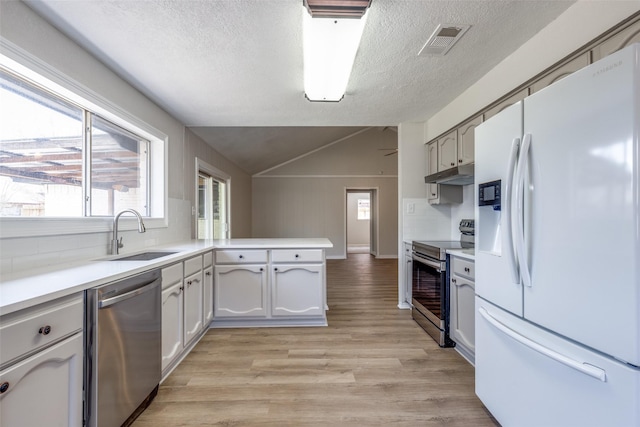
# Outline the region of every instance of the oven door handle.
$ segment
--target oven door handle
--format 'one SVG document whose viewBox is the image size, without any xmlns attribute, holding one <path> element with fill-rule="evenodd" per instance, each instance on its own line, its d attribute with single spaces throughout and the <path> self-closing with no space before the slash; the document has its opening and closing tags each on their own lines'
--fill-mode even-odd
<svg viewBox="0 0 640 427">
<path fill-rule="evenodd" d="M 434 261 L 426 258 L 414 253 L 412 256 L 413 260 L 417 261 L 435 269 L 439 272 L 443 271 L 442 270 L 440 261 Z"/>
</svg>

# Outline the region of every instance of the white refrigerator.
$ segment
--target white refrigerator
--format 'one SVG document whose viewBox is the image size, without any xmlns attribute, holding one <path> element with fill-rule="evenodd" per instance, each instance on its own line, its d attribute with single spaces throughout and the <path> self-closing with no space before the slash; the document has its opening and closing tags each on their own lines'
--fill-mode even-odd
<svg viewBox="0 0 640 427">
<path fill-rule="evenodd" d="M 503 427 L 640 426 L 640 43 L 609 56 L 561 80 L 501 112 L 477 127 L 475 155 L 476 281 L 476 394 Z"/>
</svg>

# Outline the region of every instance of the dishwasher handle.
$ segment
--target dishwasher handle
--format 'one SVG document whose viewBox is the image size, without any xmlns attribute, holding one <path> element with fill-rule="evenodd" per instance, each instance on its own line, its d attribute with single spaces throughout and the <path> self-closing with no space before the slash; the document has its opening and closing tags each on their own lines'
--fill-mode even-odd
<svg viewBox="0 0 640 427">
<path fill-rule="evenodd" d="M 123 294 L 119 295 L 99 301 L 98 306 L 99 309 L 105 308 L 120 302 L 134 297 L 149 291 L 159 284 L 159 280 L 156 280 L 141 287 L 132 290 Z"/>
</svg>

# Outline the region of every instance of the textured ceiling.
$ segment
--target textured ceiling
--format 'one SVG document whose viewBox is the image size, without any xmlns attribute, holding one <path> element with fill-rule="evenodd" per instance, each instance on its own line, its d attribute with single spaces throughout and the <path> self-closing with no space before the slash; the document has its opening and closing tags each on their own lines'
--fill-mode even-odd
<svg viewBox="0 0 640 427">
<path fill-rule="evenodd" d="M 25 2 L 42 16 L 91 52 L 108 66 L 185 124 L 198 128 L 197 133 L 234 162 L 255 162 L 245 170 L 257 171 L 269 165 L 251 160 L 243 144 L 229 144 L 250 138 L 255 147 L 264 139 L 274 140 L 274 132 L 256 132 L 235 127 L 347 127 L 338 138 L 353 132 L 353 127 L 378 126 L 396 126 L 402 121 L 425 120 L 438 111 L 570 6 L 574 1 L 516 0 L 483 1 L 437 0 L 373 0 L 345 98 L 340 103 L 310 103 L 303 95 L 302 32 L 303 0 L 104 0 L 32 1 Z M 472 27 L 445 57 L 416 56 L 437 24 L 467 24 Z M 308 128 L 293 141 L 318 130 Z M 281 149 L 291 151 L 290 159 L 296 151 L 289 146 Z M 325 137 L 336 137 L 335 132 L 326 132 Z M 218 137 L 226 141 L 216 146 Z"/>
</svg>

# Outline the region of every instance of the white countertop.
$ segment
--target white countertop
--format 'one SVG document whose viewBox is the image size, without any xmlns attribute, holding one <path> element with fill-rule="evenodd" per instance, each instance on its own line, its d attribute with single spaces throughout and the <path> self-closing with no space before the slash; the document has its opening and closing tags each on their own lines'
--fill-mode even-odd
<svg viewBox="0 0 640 427">
<path fill-rule="evenodd" d="M 448 254 L 462 258 L 468 259 L 474 261 L 475 261 L 475 249 L 450 249 L 445 252 Z"/>
<path fill-rule="evenodd" d="M 327 238 L 267 238 L 257 239 L 195 240 L 150 248 L 134 253 L 130 253 L 50 267 L 38 270 L 31 270 L 1 277 L 0 285 L 0 316 L 58 298 L 150 270 L 168 265 L 213 249 L 324 249 L 334 247 Z M 112 261 L 112 259 L 152 251 L 165 251 L 178 253 L 147 261 Z"/>
</svg>

